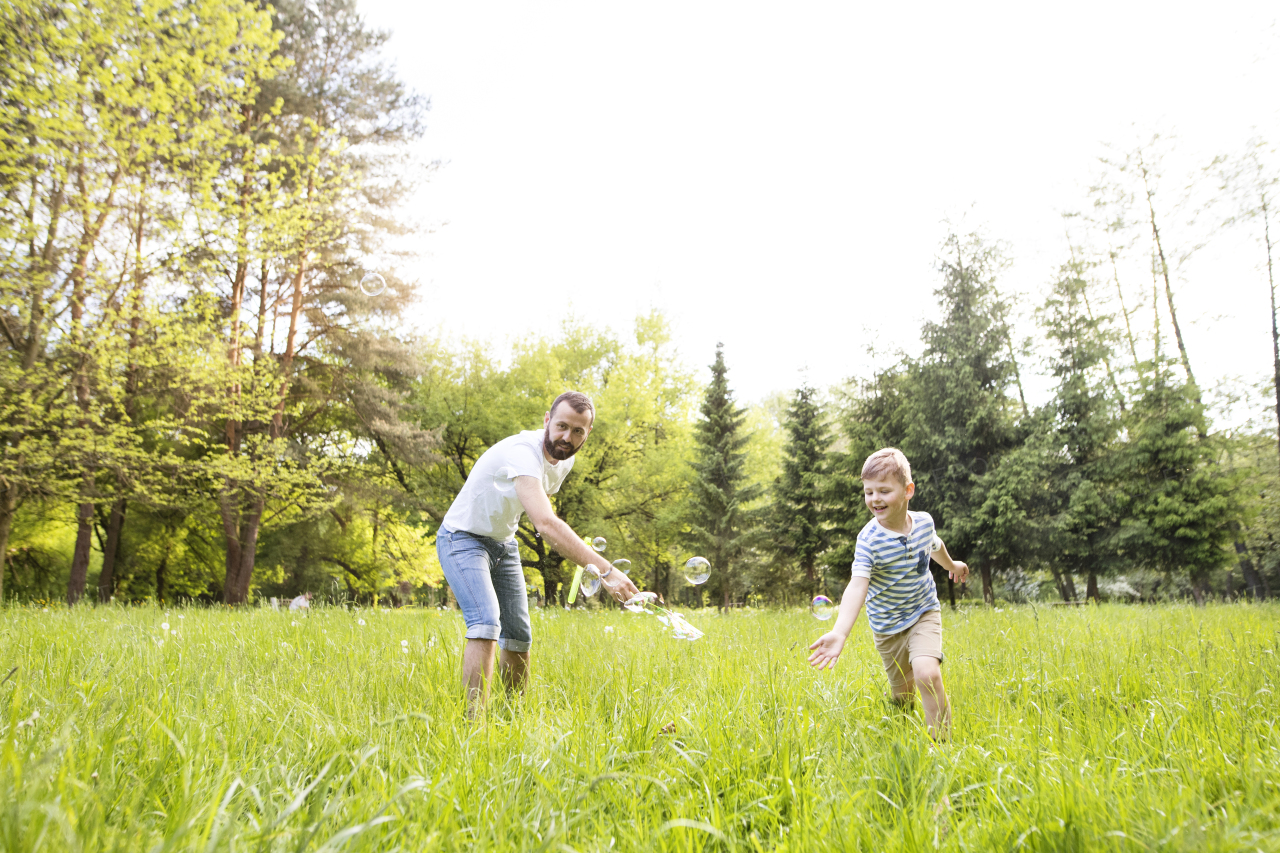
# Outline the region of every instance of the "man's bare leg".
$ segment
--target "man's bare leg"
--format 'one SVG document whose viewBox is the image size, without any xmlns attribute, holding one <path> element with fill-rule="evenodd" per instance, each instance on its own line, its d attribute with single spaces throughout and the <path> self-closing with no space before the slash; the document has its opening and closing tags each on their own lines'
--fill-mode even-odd
<svg viewBox="0 0 1280 853">
<path fill-rule="evenodd" d="M 462 681 L 467 701 L 467 718 L 475 718 L 484 708 L 487 701 L 488 685 L 493 673 L 495 650 L 497 645 L 495 640 L 477 639 L 467 639 L 464 649 Z"/>
<path fill-rule="evenodd" d="M 523 694 L 528 673 L 529 661 L 529 652 L 517 652 L 501 649 L 499 656 L 499 669 L 504 684 L 508 690 Z"/>
<path fill-rule="evenodd" d="M 931 736 L 938 741 L 946 740 L 949 736 L 951 723 L 951 711 L 944 687 L 939 660 L 932 657 L 922 656 L 912 661 L 914 675 L 919 687 L 926 720 Z"/>
</svg>

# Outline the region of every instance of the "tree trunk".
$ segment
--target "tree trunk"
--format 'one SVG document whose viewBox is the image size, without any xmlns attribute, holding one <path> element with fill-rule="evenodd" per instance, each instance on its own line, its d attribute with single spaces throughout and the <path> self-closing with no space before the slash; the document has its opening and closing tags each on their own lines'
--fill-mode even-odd
<svg viewBox="0 0 1280 853">
<path fill-rule="evenodd" d="M 981 560 L 979 569 L 981 574 L 984 603 L 990 606 L 994 606 L 993 572 L 990 563 L 986 560 Z"/>
<path fill-rule="evenodd" d="M 15 506 L 12 497 L 12 487 L 6 486 L 0 486 L 0 603 L 3 603 L 4 580 L 8 562 L 7 557 L 8 546 Z"/>
<path fill-rule="evenodd" d="M 239 544 L 240 562 L 235 591 L 235 600 L 229 603 L 242 604 L 247 602 L 251 579 L 256 559 L 256 545 L 260 529 L 261 518 L 265 505 L 265 499 L 260 497 L 255 499 L 250 511 L 242 517 L 240 525 L 240 540 Z"/>
<path fill-rule="evenodd" d="M 127 504 L 121 497 L 112 504 L 108 521 L 106 540 L 103 546 L 103 563 L 98 585 L 98 601 L 102 603 L 109 601 L 114 591 L 114 575 L 120 549 L 120 545 Z"/>
<path fill-rule="evenodd" d="M 1056 567 L 1051 565 L 1050 570 L 1061 597 L 1064 602 L 1074 602 L 1077 598 L 1073 578 L 1069 572 L 1062 572 Z"/>
<path fill-rule="evenodd" d="M 1261 203 L 1264 222 L 1264 234 L 1267 256 L 1267 266 L 1270 294 L 1272 335 L 1273 343 L 1273 376 L 1275 384 L 1277 423 L 1277 450 L 1280 454 L 1280 329 L 1277 325 L 1276 300 L 1276 290 L 1273 270 L 1272 247 L 1269 232 L 1269 210 L 1268 201 L 1265 193 L 1263 193 Z"/>
<path fill-rule="evenodd" d="M 1087 575 L 1086 600 L 1096 603 L 1100 602 L 1099 592 L 1096 572 L 1092 569 L 1089 569 Z"/>
<path fill-rule="evenodd" d="M 1254 601 L 1264 600 L 1268 597 L 1269 593 L 1265 579 L 1256 570 L 1252 560 L 1250 551 L 1243 540 L 1242 532 L 1238 522 L 1232 522 L 1231 527 L 1234 540 L 1234 545 L 1245 582 Z"/>
<path fill-rule="evenodd" d="M 158 566 L 157 566 L 155 583 L 156 591 L 156 599 L 158 603 L 164 603 L 167 592 L 167 562 L 169 555 L 168 549 L 166 549 Z"/>
<path fill-rule="evenodd" d="M 91 554 L 94 508 L 91 502 L 81 502 L 79 506 L 79 513 L 75 546 L 68 584 L 67 601 L 68 605 L 74 605 L 83 597 L 87 581 L 87 575 Z M 89 475 L 85 475 L 86 481 Z"/>
<path fill-rule="evenodd" d="M 1140 158 L 1139 163 L 1142 174 L 1154 243 L 1159 260 L 1159 267 L 1163 280 L 1165 292 L 1181 360 L 1189 382 L 1196 390 L 1197 403 L 1199 399 L 1198 387 L 1191 368 L 1188 355 L 1181 332 L 1172 294 L 1171 283 L 1166 257 L 1163 248 L 1153 204 L 1153 193 L 1149 181 L 1149 174 L 1144 162 Z"/>
</svg>

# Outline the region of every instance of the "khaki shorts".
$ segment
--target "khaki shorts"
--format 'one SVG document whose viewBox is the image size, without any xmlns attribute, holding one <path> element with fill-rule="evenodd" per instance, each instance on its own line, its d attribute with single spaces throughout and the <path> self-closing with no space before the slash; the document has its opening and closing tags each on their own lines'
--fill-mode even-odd
<svg viewBox="0 0 1280 853">
<path fill-rule="evenodd" d="M 921 615 L 917 621 L 904 630 L 894 634 L 873 634 L 875 646 L 881 656 L 891 687 L 901 688 L 912 674 L 911 661 L 920 656 L 935 657 L 941 664 L 943 660 L 942 645 L 942 631 L 940 611 L 930 610 Z"/>
</svg>

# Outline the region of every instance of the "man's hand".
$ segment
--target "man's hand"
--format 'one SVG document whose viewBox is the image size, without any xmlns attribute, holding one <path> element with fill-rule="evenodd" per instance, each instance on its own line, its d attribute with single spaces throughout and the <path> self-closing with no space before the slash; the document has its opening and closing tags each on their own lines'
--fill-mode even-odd
<svg viewBox="0 0 1280 853">
<path fill-rule="evenodd" d="M 953 566 L 949 571 L 950 578 L 955 582 L 964 584 L 967 580 L 969 575 L 969 568 L 965 562 L 953 560 Z"/>
<path fill-rule="evenodd" d="M 616 568 L 608 572 L 608 577 L 601 577 L 601 584 L 610 595 L 620 602 L 625 602 L 636 595 L 639 591 L 631 579 Z"/>
<path fill-rule="evenodd" d="M 808 648 L 813 652 L 808 658 L 808 663 L 820 670 L 826 668 L 833 668 L 843 649 L 847 638 L 833 631 L 823 635 Z"/>
</svg>

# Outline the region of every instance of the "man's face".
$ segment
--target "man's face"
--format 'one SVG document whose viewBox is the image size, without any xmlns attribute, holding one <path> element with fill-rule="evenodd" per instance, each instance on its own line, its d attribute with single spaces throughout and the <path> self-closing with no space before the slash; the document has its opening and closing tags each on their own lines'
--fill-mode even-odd
<svg viewBox="0 0 1280 853">
<path fill-rule="evenodd" d="M 547 455 L 559 462 L 572 457 L 581 447 L 592 429 L 592 411 L 577 412 L 568 404 L 562 403 L 554 410 L 544 415 L 544 449 Z"/>
<path fill-rule="evenodd" d="M 895 478 L 891 477 L 886 479 L 863 479 L 864 501 L 875 517 L 881 521 L 892 520 L 896 521 L 904 517 L 909 499 L 914 495 L 914 483 L 902 484 Z"/>
</svg>

